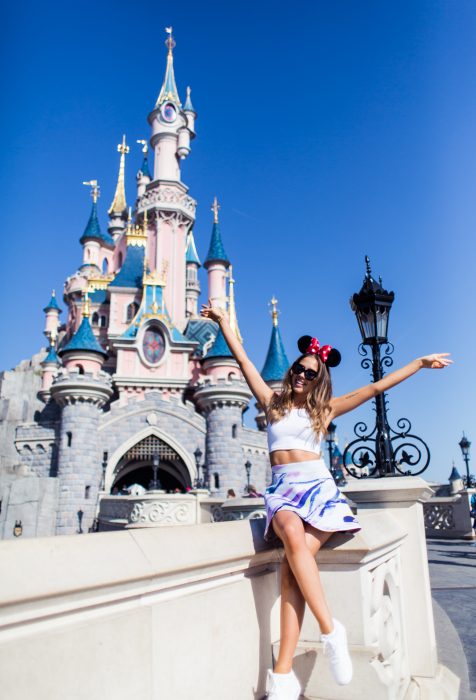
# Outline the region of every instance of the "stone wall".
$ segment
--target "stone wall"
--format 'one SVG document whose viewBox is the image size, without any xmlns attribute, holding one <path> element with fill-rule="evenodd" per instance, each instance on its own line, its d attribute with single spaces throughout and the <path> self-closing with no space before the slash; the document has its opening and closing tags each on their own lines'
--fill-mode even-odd
<svg viewBox="0 0 476 700">
<path fill-rule="evenodd" d="M 93 698 L 203 700 L 255 700 L 264 696 L 267 669 L 272 666 L 272 652 L 279 640 L 279 572 L 283 552 L 263 543 L 263 520 L 148 529 L 0 543 L 2 614 L 0 621 L 0 673 L 3 695 L 10 700 L 62 700 L 66 697 L 85 700 Z M 375 700 L 457 700 L 459 680 L 437 662 L 432 621 L 426 614 L 431 608 L 426 559 L 423 526 L 414 528 L 421 505 L 409 518 L 371 509 L 359 513 L 364 530 L 355 536 L 335 535 L 318 555 L 322 577 L 335 617 L 346 621 L 355 674 L 350 686 L 339 687 L 331 680 L 315 620 L 307 614 L 294 666 L 308 700 L 352 700 L 371 696 Z M 427 602 L 423 616 L 417 612 L 422 600 Z M 407 579 L 408 569 L 417 570 L 414 578 Z M 407 624 L 417 611 L 415 625 Z"/>
<path fill-rule="evenodd" d="M 18 366 L 11 370 L 0 372 L 0 470 L 11 467 L 19 463 L 18 455 L 14 446 L 15 432 L 18 425 L 27 422 L 33 422 L 37 413 L 41 413 L 45 405 L 36 397 L 41 387 L 41 362 L 45 356 L 45 350 L 35 355 L 31 359 L 20 362 Z"/>
</svg>

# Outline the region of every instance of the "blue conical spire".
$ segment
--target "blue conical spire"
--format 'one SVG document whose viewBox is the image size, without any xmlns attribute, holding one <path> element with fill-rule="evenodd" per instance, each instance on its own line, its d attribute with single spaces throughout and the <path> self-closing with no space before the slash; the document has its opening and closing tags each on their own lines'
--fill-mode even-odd
<svg viewBox="0 0 476 700">
<path fill-rule="evenodd" d="M 193 112 L 195 115 L 195 110 L 192 103 L 191 98 L 191 88 L 187 86 L 186 100 L 183 108 L 185 112 L 190 111 L 188 112 Z"/>
<path fill-rule="evenodd" d="M 261 375 L 266 382 L 278 381 L 282 381 L 285 374 L 289 367 L 289 362 L 284 347 L 278 325 L 278 321 L 277 300 L 273 297 L 271 301 L 272 308 L 273 325 L 271 337 L 269 346 L 264 366 Z"/>
<path fill-rule="evenodd" d="M 169 101 L 174 103 L 179 107 L 181 107 L 181 103 L 179 98 L 174 74 L 173 55 L 173 49 L 176 44 L 172 35 L 172 27 L 166 29 L 168 37 L 165 43 L 168 48 L 167 65 L 163 84 L 155 106 L 159 108 L 162 103 Z"/>
<path fill-rule="evenodd" d="M 145 153 L 143 159 L 142 164 L 140 168 L 140 172 L 151 180 L 152 179 L 150 173 L 148 161 L 147 153 Z"/>
<path fill-rule="evenodd" d="M 216 196 L 211 210 L 214 212 L 214 221 L 209 249 L 204 265 L 206 269 L 213 262 L 219 261 L 225 263 L 225 267 L 229 267 L 230 263 L 226 254 L 221 237 L 221 236 L 218 218 L 218 212 L 219 206 Z"/>
<path fill-rule="evenodd" d="M 456 481 L 454 480 L 459 480 L 462 478 L 455 465 L 453 461 L 452 471 L 449 478 L 449 482 Z"/>
<path fill-rule="evenodd" d="M 53 289 L 51 298 L 48 304 L 43 310 L 45 313 L 52 310 L 58 311 L 58 313 L 61 313 L 61 310 L 57 303 L 55 289 L 54 291 Z"/>
<path fill-rule="evenodd" d="M 233 357 L 233 356 L 229 348 L 222 331 L 220 327 L 219 329 L 213 345 L 212 346 L 205 357 L 202 359 L 208 359 L 216 357 Z"/>
<path fill-rule="evenodd" d="M 101 243 L 114 246 L 114 239 L 107 233 L 102 233 L 98 218 L 97 205 L 97 201 L 93 201 L 91 213 L 87 224 L 83 234 L 80 239 L 80 243 L 83 244 L 92 239 L 97 240 Z"/>
<path fill-rule="evenodd" d="M 107 354 L 95 337 L 90 324 L 88 317 L 84 316 L 82 321 L 78 329 L 66 346 L 59 351 L 60 356 L 70 351 L 77 351 L 77 350 L 94 352 L 102 355 L 107 358 Z"/>
<path fill-rule="evenodd" d="M 199 266 L 201 265 L 197 252 L 192 231 L 190 231 L 188 235 L 187 247 L 186 252 L 186 263 L 193 263 Z"/>
<path fill-rule="evenodd" d="M 52 364 L 58 366 L 59 366 L 60 362 L 59 361 L 58 355 L 57 355 L 54 343 L 53 342 L 50 346 L 49 351 L 42 363 L 43 366 L 48 364 Z"/>
</svg>

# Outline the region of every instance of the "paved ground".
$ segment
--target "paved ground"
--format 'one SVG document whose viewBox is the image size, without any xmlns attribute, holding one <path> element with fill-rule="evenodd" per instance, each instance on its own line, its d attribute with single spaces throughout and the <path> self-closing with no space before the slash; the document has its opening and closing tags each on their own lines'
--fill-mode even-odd
<svg viewBox="0 0 476 700">
<path fill-rule="evenodd" d="M 462 682 L 460 700 L 476 700 L 476 543 L 460 540 L 444 540 L 428 539 L 427 544 L 431 584 L 435 615 L 435 622 L 439 655 L 440 660 L 461 678 Z"/>
</svg>

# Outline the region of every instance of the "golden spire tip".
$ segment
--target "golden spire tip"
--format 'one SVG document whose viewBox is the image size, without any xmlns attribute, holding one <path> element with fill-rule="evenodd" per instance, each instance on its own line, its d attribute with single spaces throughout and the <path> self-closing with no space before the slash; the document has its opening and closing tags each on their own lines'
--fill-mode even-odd
<svg viewBox="0 0 476 700">
<path fill-rule="evenodd" d="M 211 209 L 213 211 L 214 215 L 214 223 L 218 223 L 218 210 L 220 209 L 220 205 L 219 204 L 216 196 L 215 195 Z"/>
</svg>

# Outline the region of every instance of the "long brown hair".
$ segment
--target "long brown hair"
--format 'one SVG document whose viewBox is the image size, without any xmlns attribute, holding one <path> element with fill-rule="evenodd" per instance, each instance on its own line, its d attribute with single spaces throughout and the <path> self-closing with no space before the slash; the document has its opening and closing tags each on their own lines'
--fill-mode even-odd
<svg viewBox="0 0 476 700">
<path fill-rule="evenodd" d="M 307 395 L 304 407 L 309 415 L 317 438 L 326 430 L 326 423 L 331 409 L 330 402 L 332 395 L 332 383 L 329 369 L 322 360 L 315 355 L 304 353 L 295 362 L 299 362 L 306 357 L 315 357 L 317 364 L 317 375 L 314 387 Z M 267 410 L 267 419 L 271 424 L 280 420 L 294 407 L 292 381 L 293 374 L 291 365 L 283 379 L 282 390 L 279 394 L 274 393 Z"/>
</svg>

